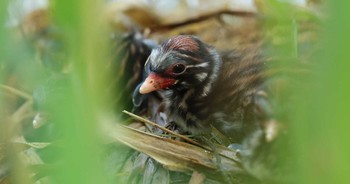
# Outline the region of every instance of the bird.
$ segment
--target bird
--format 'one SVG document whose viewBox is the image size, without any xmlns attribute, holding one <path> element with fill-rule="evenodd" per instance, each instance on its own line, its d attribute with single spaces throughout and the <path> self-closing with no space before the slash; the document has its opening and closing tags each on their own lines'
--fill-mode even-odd
<svg viewBox="0 0 350 184">
<path fill-rule="evenodd" d="M 263 92 L 264 84 L 264 74 L 263 70 L 265 64 L 260 57 L 258 49 L 252 50 L 246 53 L 233 51 L 225 52 L 220 53 L 212 46 L 204 42 L 198 37 L 191 35 L 177 35 L 165 41 L 160 45 L 152 50 L 145 64 L 146 79 L 138 86 L 138 92 L 142 95 L 157 92 L 162 94 L 166 113 L 179 127 L 195 135 L 210 134 L 213 127 L 234 142 L 241 142 L 249 134 L 257 129 L 261 129 L 261 122 L 268 118 L 269 113 L 264 104 L 268 101 L 266 93 Z"/>
</svg>

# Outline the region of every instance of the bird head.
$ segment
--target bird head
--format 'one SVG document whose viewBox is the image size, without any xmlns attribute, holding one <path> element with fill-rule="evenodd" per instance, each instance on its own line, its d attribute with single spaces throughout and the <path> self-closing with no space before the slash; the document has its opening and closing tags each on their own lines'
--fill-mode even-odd
<svg viewBox="0 0 350 184">
<path fill-rule="evenodd" d="M 163 89 L 173 89 L 182 90 L 200 86 L 201 85 L 204 87 L 210 85 L 216 77 L 221 65 L 221 60 L 216 50 L 203 42 L 196 37 L 187 35 L 181 35 L 172 38 L 164 42 L 160 47 L 153 49 L 148 59 L 145 64 L 145 68 L 148 75 L 147 77 L 139 89 L 140 94 L 144 94 Z"/>
</svg>

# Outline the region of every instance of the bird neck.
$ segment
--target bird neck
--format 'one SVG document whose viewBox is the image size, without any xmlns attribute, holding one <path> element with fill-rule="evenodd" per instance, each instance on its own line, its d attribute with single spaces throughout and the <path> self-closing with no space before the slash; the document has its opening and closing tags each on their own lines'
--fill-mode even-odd
<svg viewBox="0 0 350 184">
<path fill-rule="evenodd" d="M 197 87 L 196 86 L 196 91 L 201 93 L 195 93 L 199 95 L 199 97 L 206 97 L 212 91 L 212 87 L 217 80 L 222 66 L 222 60 L 220 56 L 217 51 L 213 48 L 208 48 L 209 56 L 211 60 L 211 61 L 208 67 L 209 67 L 210 70 L 209 70 L 207 78 L 202 82 L 202 84 Z"/>
</svg>

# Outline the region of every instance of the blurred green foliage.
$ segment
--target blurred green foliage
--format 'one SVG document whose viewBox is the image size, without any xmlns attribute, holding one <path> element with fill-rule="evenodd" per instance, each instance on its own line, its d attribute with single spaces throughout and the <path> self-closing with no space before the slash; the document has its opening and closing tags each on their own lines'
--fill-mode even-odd
<svg viewBox="0 0 350 184">
<path fill-rule="evenodd" d="M 350 123 L 350 116 L 349 112 L 350 106 L 350 87 L 349 83 L 350 75 L 350 55 L 349 51 L 350 47 L 350 25 L 347 20 L 349 16 L 350 2 L 346 1 L 330 1 L 326 4 L 330 13 L 325 22 L 324 31 L 321 38 L 322 50 L 316 53 L 313 58 L 315 65 L 313 68 L 315 75 L 306 80 L 305 84 L 298 89 L 300 96 L 299 100 L 295 102 L 296 110 L 293 114 L 295 125 L 293 125 L 295 132 L 295 143 L 300 164 L 299 174 L 303 183 L 350 183 L 350 177 L 348 173 L 350 170 L 349 160 L 350 150 L 349 138 Z"/>
<path fill-rule="evenodd" d="M 55 107 L 55 112 L 59 113 L 57 117 L 58 123 L 62 125 L 64 137 L 62 150 L 63 160 L 62 166 L 54 175 L 59 183 L 106 183 L 100 158 L 103 151 L 98 134 L 98 121 L 103 110 L 103 98 L 105 97 L 98 94 L 105 87 L 103 79 L 104 75 L 100 74 L 101 69 L 104 58 L 103 56 L 104 44 L 101 40 L 105 40 L 103 36 L 104 32 L 103 26 L 99 24 L 100 20 L 98 14 L 102 12 L 102 1 L 95 1 L 87 3 L 83 1 L 61 1 L 55 1 L 53 7 L 54 17 L 57 21 L 58 25 L 62 30 L 65 44 L 74 68 L 70 80 L 72 85 L 67 87 L 72 89 L 67 91 L 66 97 L 69 99 L 64 106 Z"/>
<path fill-rule="evenodd" d="M 297 183 L 318 183 L 349 183 L 350 159 L 350 137 L 348 132 L 350 128 L 350 82 L 350 26 L 348 19 L 350 15 L 350 2 L 344 1 L 331 1 L 327 4 L 330 14 L 326 18 L 324 30 L 321 40 L 322 48 L 312 56 L 312 76 L 305 78 L 296 76 L 297 79 L 304 82 L 288 87 L 298 96 L 292 101 L 282 101 L 290 106 L 285 118 L 294 123 L 289 125 L 293 133 L 292 139 L 296 156 L 297 170 Z M 102 96 L 100 92 L 105 86 L 107 74 L 101 75 L 103 61 L 107 60 L 105 37 L 106 33 L 100 20 L 103 1 L 79 1 L 57 0 L 53 5 L 54 17 L 63 34 L 65 49 L 69 56 L 69 60 L 73 62 L 74 69 L 68 77 L 69 84 L 65 88 L 63 95 L 66 99 L 64 103 L 50 105 L 54 110 L 57 124 L 60 124 L 64 137 L 61 143 L 60 151 L 55 149 L 48 152 L 52 157 L 63 156 L 63 161 L 57 169 L 50 171 L 54 181 L 58 183 L 108 183 L 101 161 L 101 157 L 105 150 L 98 134 L 98 120 L 108 104 L 108 96 Z M 40 79 L 48 77 L 42 69 L 34 67 L 35 59 L 34 54 L 29 51 L 25 44 L 15 39 L 12 39 L 4 26 L 0 26 L 0 60 L 1 69 L 0 80 L 2 84 L 8 82 L 7 74 L 16 75 L 16 81 L 22 83 L 21 87 L 26 90 L 33 90 L 28 86 L 34 86 Z M 297 29 L 293 16 L 297 16 L 300 14 L 292 14 L 289 8 L 271 0 L 271 7 L 275 8 L 267 15 L 279 18 L 267 23 L 267 30 L 277 24 L 284 24 L 288 29 L 280 35 L 270 35 L 284 37 L 287 41 L 284 47 L 274 48 L 269 52 L 284 56 L 298 57 L 295 33 Z M 1 115 L 0 132 L 0 141 L 7 142 L 11 133 L 16 134 L 15 130 L 11 131 L 10 121 L 4 121 L 7 114 L 4 109 L 11 109 L 5 105 L 2 94 L 0 100 Z M 13 175 L 14 183 L 30 183 L 29 177 L 22 177 L 27 172 L 14 156 L 10 163 L 15 165 Z M 0 1 L 0 22 L 5 22 L 7 1 Z M 293 65 L 294 59 L 278 65 Z M 15 150 L 9 149 L 7 154 Z"/>
</svg>

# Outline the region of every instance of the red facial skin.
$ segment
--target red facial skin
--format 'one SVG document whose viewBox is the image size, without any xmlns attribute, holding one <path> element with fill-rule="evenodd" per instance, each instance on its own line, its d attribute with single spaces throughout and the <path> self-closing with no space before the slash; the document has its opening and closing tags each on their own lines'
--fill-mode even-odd
<svg viewBox="0 0 350 184">
<path fill-rule="evenodd" d="M 139 90 L 140 94 L 145 94 L 162 89 L 164 89 L 171 86 L 175 84 L 176 80 L 172 78 L 166 78 L 158 75 L 154 73 L 150 73 L 141 86 Z"/>
</svg>

